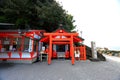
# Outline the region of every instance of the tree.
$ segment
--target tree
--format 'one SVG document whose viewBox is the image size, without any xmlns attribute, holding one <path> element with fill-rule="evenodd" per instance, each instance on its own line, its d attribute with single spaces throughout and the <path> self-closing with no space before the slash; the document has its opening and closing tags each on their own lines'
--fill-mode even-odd
<svg viewBox="0 0 120 80">
<path fill-rule="evenodd" d="M 54 0 L 1 0 L 0 3 L 0 22 L 7 22 L 16 24 L 17 27 L 15 28 L 19 28 L 23 29 L 27 27 L 28 26 L 30 26 L 31 29 L 44 29 L 49 32 L 50 32 L 58 28 L 59 26 L 59 24 L 63 24 L 65 29 L 68 29 L 66 30 L 70 31 L 76 27 L 72 24 L 74 23 L 73 16 L 72 16 L 65 11 L 59 3 L 58 3 Z"/>
<path fill-rule="evenodd" d="M 76 24 L 74 27 L 73 22 L 74 24 L 75 20 L 73 20 L 73 16 L 69 14 L 66 15 L 66 19 L 65 22 L 66 20 L 65 26 L 66 24 L 65 29 L 67 29 L 69 31 L 74 30 L 76 26 Z"/>
</svg>

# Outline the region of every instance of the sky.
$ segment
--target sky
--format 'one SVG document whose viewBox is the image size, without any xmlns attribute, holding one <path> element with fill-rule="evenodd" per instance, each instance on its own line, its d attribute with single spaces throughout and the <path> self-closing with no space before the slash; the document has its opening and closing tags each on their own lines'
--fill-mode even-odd
<svg viewBox="0 0 120 80">
<path fill-rule="evenodd" d="M 112 50 L 120 50 L 120 0 L 55 0 L 57 1 L 61 4 L 66 11 L 73 16 L 75 21 L 74 25 L 77 25 L 76 30 L 78 30 L 80 37 L 81 35 L 80 31 L 81 32 L 82 30 L 82 37 L 85 39 L 84 44 L 91 46 L 91 41 L 93 41 L 95 42 L 97 47 L 106 47 Z"/>
</svg>

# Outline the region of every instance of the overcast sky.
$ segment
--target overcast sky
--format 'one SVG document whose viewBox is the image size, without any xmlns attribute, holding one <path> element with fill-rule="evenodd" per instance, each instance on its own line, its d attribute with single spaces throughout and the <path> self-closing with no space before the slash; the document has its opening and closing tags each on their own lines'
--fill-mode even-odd
<svg viewBox="0 0 120 80">
<path fill-rule="evenodd" d="M 79 34 L 81 30 L 82 32 L 82 37 L 86 40 L 83 42 L 89 46 L 91 46 L 91 41 L 95 41 L 97 47 L 108 47 L 109 49 L 116 50 L 120 50 L 120 0 L 56 0 L 60 2 L 60 3 L 66 11 L 74 16 L 74 20 L 76 20 L 75 25 L 77 25 L 77 29 L 79 30 Z"/>
</svg>

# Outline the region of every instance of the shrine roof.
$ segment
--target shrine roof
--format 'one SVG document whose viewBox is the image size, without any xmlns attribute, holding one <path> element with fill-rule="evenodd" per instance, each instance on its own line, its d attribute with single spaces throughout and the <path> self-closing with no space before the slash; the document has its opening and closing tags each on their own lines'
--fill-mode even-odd
<svg viewBox="0 0 120 80">
<path fill-rule="evenodd" d="M 65 30 L 66 29 L 59 27 L 61 28 L 59 28 L 54 31 L 50 33 L 44 33 L 43 37 L 39 40 L 42 42 L 49 42 L 49 36 L 46 35 L 54 35 L 52 37 L 59 39 L 62 39 L 62 38 L 59 37 L 62 36 L 63 38 L 63 39 L 68 38 L 72 35 L 73 35 L 73 42 L 77 42 L 85 40 L 83 38 L 78 36 L 78 33 L 69 32 Z"/>
</svg>

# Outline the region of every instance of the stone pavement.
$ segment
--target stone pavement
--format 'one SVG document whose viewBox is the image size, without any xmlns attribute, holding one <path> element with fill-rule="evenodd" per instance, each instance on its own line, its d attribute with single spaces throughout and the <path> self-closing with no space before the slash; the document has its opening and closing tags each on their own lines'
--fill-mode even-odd
<svg viewBox="0 0 120 80">
<path fill-rule="evenodd" d="M 108 59 L 107 60 L 106 62 L 101 61 L 99 62 L 92 62 L 88 60 L 86 61 L 77 61 L 76 60 L 75 65 L 71 65 L 71 61 L 69 60 L 52 60 L 52 64 L 50 65 L 47 64 L 47 62 L 38 62 L 31 64 L 12 64 L 6 63 L 8 64 L 2 63 L 0 63 L 0 80 L 120 80 L 120 62 L 116 62 Z"/>
</svg>

